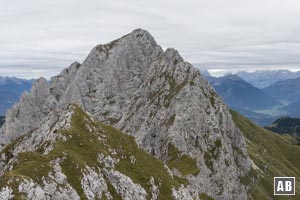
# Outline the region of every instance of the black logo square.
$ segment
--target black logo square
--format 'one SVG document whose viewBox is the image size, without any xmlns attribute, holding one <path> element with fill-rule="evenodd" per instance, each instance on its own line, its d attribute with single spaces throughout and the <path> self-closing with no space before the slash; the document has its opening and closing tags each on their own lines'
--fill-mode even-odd
<svg viewBox="0 0 300 200">
<path fill-rule="evenodd" d="M 295 177 L 274 177 L 274 195 L 295 195 Z"/>
</svg>

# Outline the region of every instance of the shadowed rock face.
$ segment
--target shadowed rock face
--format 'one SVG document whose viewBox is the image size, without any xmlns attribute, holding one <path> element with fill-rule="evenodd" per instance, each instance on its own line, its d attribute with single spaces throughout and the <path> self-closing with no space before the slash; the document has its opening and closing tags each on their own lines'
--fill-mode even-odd
<svg viewBox="0 0 300 200">
<path fill-rule="evenodd" d="M 163 50 L 156 43 L 152 36 L 146 31 L 139 29 L 123 37 L 108 44 L 96 46 L 82 64 L 74 63 L 68 68 L 63 70 L 60 75 L 52 77 L 50 87 L 44 79 L 39 79 L 33 87 L 30 94 L 24 94 L 19 102 L 9 112 L 2 133 L 4 141 L 11 141 L 24 134 L 39 127 L 46 116 L 51 110 L 64 108 L 71 103 L 76 103 L 98 120 L 115 127 L 134 137 L 139 146 L 149 153 L 166 162 L 170 160 L 171 146 L 179 150 L 179 157 L 183 154 L 195 159 L 200 173 L 187 175 L 190 183 L 188 187 L 190 193 L 197 199 L 199 193 L 206 193 L 217 199 L 247 199 L 247 186 L 241 184 L 239 177 L 247 176 L 251 166 L 243 138 L 239 130 L 234 124 L 227 108 L 208 83 L 192 65 L 184 61 L 176 50 L 172 49 Z M 181 173 L 175 170 L 179 177 Z"/>
<path fill-rule="evenodd" d="M 5 122 L 5 116 L 0 116 L 0 128 Z"/>
</svg>

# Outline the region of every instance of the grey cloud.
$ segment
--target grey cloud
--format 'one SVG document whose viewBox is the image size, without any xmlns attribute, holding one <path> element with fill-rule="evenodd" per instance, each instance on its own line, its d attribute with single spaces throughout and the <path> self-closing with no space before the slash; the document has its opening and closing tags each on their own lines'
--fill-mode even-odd
<svg viewBox="0 0 300 200">
<path fill-rule="evenodd" d="M 167 0 L 163 1 L 157 0 L 148 1 L 144 0 L 116 0 L 112 1 L 94 0 L 87 1 L 81 0 L 54 0 L 50 1 L 32 0 L 0 0 L 0 75 L 18 76 L 27 78 L 53 75 L 74 61 L 82 62 L 92 47 L 100 43 L 106 43 L 132 31 L 136 28 L 143 28 L 149 30 L 163 48 L 172 47 L 177 48 L 186 60 L 202 68 L 207 68 L 220 73 L 226 71 L 234 71 L 241 69 L 277 68 L 281 67 L 296 70 L 300 65 L 300 51 L 299 44 L 300 26 L 297 22 L 300 16 L 299 10 L 300 2 L 293 0 L 254 0 L 250 1 L 242 0 L 191 0 L 187 1 Z"/>
</svg>

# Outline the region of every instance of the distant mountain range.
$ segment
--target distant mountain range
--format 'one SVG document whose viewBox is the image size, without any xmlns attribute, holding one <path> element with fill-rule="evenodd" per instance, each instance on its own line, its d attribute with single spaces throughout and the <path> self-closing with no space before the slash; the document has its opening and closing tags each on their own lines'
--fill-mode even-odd
<svg viewBox="0 0 300 200">
<path fill-rule="evenodd" d="M 289 103 L 295 102 L 300 100 L 300 77 L 298 78 L 285 80 L 283 81 L 279 81 L 273 84 L 268 87 L 263 89 L 266 93 L 279 101 L 286 104 Z"/>
<path fill-rule="evenodd" d="M 201 69 L 200 71 L 207 79 L 215 89 L 218 94 L 222 97 L 228 106 L 237 111 L 261 126 L 265 126 L 271 123 L 280 117 L 286 116 L 295 117 L 300 117 L 300 76 L 299 78 L 300 72 L 292 72 L 288 70 L 259 70 L 251 73 L 243 71 L 238 72 L 235 74 L 228 74 L 221 77 L 212 77 L 207 70 Z M 265 88 L 262 88 L 267 85 L 269 85 Z"/>
<path fill-rule="evenodd" d="M 300 117 L 300 100 L 295 102 L 294 102 L 288 105 L 283 107 L 283 109 L 289 112 L 289 116 L 294 117 Z"/>
<path fill-rule="evenodd" d="M 240 108 L 236 108 L 232 107 L 232 109 L 238 112 L 244 116 L 245 116 L 249 119 L 251 119 L 251 121 L 256 123 L 257 124 L 262 126 L 262 127 L 270 124 L 275 121 L 278 117 L 269 115 L 270 114 L 265 114 L 253 111 Z"/>
<path fill-rule="evenodd" d="M 236 73 L 237 75 L 248 82 L 254 86 L 263 89 L 261 88 L 265 88 L 279 81 L 287 80 L 288 79 L 292 79 L 300 77 L 300 71 L 296 72 L 294 72 L 287 70 L 257 70 L 253 72 L 240 71 Z"/>
<path fill-rule="evenodd" d="M 236 75 L 226 75 L 228 76 L 218 78 L 214 77 L 207 77 L 212 86 L 216 89 L 217 93 L 221 96 L 227 105 L 233 108 L 237 108 L 249 110 L 253 110 L 268 109 L 277 106 L 281 105 L 281 103 L 277 101 L 268 95 L 260 89 L 253 86 L 238 76 Z"/>
<path fill-rule="evenodd" d="M 29 91 L 31 87 L 34 80 L 29 80 L 21 79 L 13 77 L 1 77 L 0 75 L 0 115 L 2 115 L 2 116 L 6 114 L 6 110 L 10 108 L 16 102 L 17 102 L 24 91 Z"/>
</svg>

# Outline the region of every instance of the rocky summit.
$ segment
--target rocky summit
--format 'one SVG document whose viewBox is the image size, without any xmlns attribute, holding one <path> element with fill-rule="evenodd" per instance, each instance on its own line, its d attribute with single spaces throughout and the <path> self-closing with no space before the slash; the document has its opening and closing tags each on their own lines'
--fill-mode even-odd
<svg viewBox="0 0 300 200">
<path fill-rule="evenodd" d="M 175 49 L 169 48 L 164 51 L 147 31 L 139 29 L 105 45 L 96 45 L 82 64 L 76 62 L 51 79 L 50 85 L 44 78 L 38 79 L 29 93 L 24 93 L 21 98 L 7 113 L 5 123 L 1 130 L 1 162 L 0 199 L 24 198 L 31 199 L 228 199 L 247 199 L 250 184 L 242 180 L 249 177 L 253 165 L 248 155 L 244 138 L 234 122 L 228 109 L 199 71 L 184 60 Z"/>
</svg>

